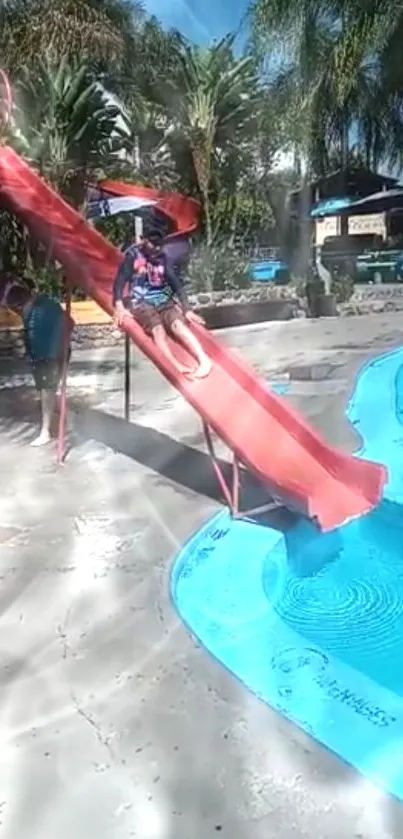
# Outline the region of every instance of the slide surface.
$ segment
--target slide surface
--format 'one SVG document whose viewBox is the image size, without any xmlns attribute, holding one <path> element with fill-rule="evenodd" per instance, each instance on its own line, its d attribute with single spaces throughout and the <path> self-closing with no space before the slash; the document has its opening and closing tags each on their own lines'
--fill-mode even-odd
<svg viewBox="0 0 403 839">
<path fill-rule="evenodd" d="M 317 520 L 322 530 L 329 530 L 372 509 L 380 501 L 387 475 L 385 467 L 344 454 L 329 445 L 307 425 L 297 412 L 280 397 L 273 393 L 237 355 L 226 348 L 203 327 L 192 327 L 213 362 L 212 374 L 204 380 L 192 381 L 180 376 L 136 323 L 128 319 L 125 327 L 131 338 L 238 457 L 247 468 L 261 479 L 270 493 L 301 513 Z M 66 203 L 10 148 L 4 146 L 0 151 L 0 201 L 16 212 L 44 243 L 52 242 L 54 256 L 61 263 L 72 282 L 81 287 L 108 313 L 112 315 L 112 285 L 122 254 L 87 223 L 84 218 Z M 174 346 L 175 354 L 183 358 L 181 348 Z"/>
</svg>

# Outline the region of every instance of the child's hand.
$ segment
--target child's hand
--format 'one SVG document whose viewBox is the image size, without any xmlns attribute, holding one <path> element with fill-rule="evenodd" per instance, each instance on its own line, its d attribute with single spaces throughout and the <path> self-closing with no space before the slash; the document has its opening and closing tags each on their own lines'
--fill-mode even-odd
<svg viewBox="0 0 403 839">
<path fill-rule="evenodd" d="M 205 322 L 201 316 L 196 313 L 192 311 L 188 311 L 185 316 L 187 320 L 191 322 L 192 323 L 200 325 L 205 325 Z"/>
<path fill-rule="evenodd" d="M 125 308 L 124 308 L 122 304 L 121 306 L 116 306 L 113 319 L 116 327 L 121 328 L 123 325 L 123 323 L 128 314 Z"/>
</svg>

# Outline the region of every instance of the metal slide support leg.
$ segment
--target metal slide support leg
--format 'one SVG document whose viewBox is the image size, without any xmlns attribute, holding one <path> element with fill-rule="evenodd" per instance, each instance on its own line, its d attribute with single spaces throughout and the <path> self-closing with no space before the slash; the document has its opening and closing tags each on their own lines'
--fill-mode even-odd
<svg viewBox="0 0 403 839">
<path fill-rule="evenodd" d="M 130 357 L 131 347 L 129 335 L 125 334 L 125 360 L 124 383 L 124 416 L 126 421 L 129 422 L 130 420 L 130 402 L 131 380 L 131 359 Z"/>
<path fill-rule="evenodd" d="M 233 452 L 232 479 L 233 477 L 232 486 L 233 508 L 233 515 L 236 516 L 239 514 L 239 495 L 240 483 L 239 462 L 237 456 Z"/>
<path fill-rule="evenodd" d="M 203 428 L 208 450 L 216 476 L 226 501 L 234 518 L 251 518 L 262 514 L 266 512 L 271 512 L 285 506 L 281 502 L 275 501 L 271 501 L 247 511 L 240 511 L 240 463 L 236 455 L 233 452 L 232 475 L 232 490 L 228 485 L 223 474 L 215 452 L 211 431 L 207 423 L 203 422 Z"/>
<path fill-rule="evenodd" d="M 203 422 L 203 428 L 208 450 L 216 476 L 226 501 L 232 513 L 234 513 L 234 500 L 232 496 L 230 488 L 229 488 L 222 472 L 215 453 L 211 432 L 207 423 Z"/>
</svg>

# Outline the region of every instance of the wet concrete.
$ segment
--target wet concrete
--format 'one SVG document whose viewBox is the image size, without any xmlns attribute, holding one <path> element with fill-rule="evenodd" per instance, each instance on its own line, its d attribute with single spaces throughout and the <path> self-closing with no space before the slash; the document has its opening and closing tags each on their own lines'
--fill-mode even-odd
<svg viewBox="0 0 403 839">
<path fill-rule="evenodd" d="M 178 620 L 168 594 L 171 562 L 185 539 L 219 507 L 219 497 L 204 449 L 197 417 L 152 368 L 134 353 L 132 425 L 122 421 L 122 359 L 113 352 L 77 354 L 71 368 L 72 379 L 89 372 L 94 377 L 74 390 L 74 445 L 65 466 L 57 469 L 51 452 L 26 446 L 34 432 L 35 406 L 26 387 L 0 392 L 0 473 L 1 477 L 0 568 L 1 657 L 0 662 L 0 835 L 8 839 L 205 839 L 216 834 L 237 839 L 297 839 L 304 836 L 322 839 L 390 839 L 403 836 L 403 807 L 371 788 L 352 770 L 261 703 L 205 653 Z M 355 375 L 366 358 L 400 343 L 400 317 L 376 317 L 312 323 L 274 323 L 221 335 L 267 378 L 299 366 L 320 365 L 327 375 L 292 378 L 288 397 L 330 439 L 350 451 L 359 443 L 342 415 Z"/>
</svg>

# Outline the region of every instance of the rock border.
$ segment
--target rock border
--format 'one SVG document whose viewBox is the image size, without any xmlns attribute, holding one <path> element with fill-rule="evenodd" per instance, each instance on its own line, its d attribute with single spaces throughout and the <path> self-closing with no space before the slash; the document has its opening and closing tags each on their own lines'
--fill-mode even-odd
<svg viewBox="0 0 403 839">
<path fill-rule="evenodd" d="M 269 284 L 254 284 L 251 288 L 216 292 L 204 292 L 189 296 L 191 305 L 205 317 L 208 326 L 213 329 L 264 322 L 274 320 L 287 320 L 307 317 L 306 303 L 298 288 L 292 285 L 280 286 Z M 403 284 L 399 285 L 357 286 L 351 299 L 338 307 L 340 317 L 373 314 L 381 314 L 392 311 L 403 311 Z M 123 335 L 110 323 L 78 323 L 73 334 L 73 349 L 88 349 L 123 345 Z M 0 358 L 19 357 L 24 355 L 23 333 L 21 327 L 8 326 L 0 328 Z"/>
</svg>

